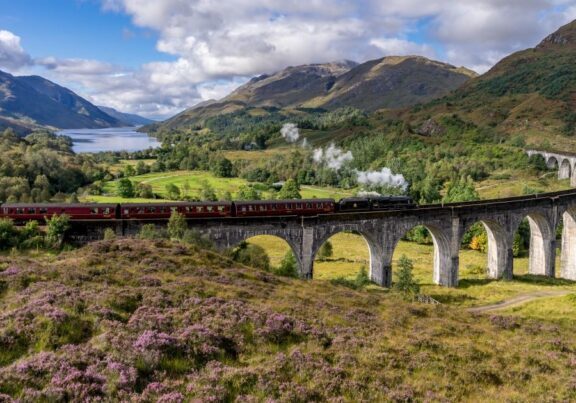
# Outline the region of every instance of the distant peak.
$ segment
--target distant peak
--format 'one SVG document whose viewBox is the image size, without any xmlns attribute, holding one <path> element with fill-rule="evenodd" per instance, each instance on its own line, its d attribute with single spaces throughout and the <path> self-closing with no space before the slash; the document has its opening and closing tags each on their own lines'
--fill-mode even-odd
<svg viewBox="0 0 576 403">
<path fill-rule="evenodd" d="M 536 48 L 545 48 L 563 46 L 572 45 L 576 45 L 576 20 L 563 26 L 555 32 L 546 37 Z"/>
</svg>

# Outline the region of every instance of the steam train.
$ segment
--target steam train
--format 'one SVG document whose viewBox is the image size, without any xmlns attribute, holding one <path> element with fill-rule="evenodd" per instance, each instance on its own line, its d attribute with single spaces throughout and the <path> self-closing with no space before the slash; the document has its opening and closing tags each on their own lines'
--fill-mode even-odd
<svg viewBox="0 0 576 403">
<path fill-rule="evenodd" d="M 122 220 L 139 219 L 168 219 L 175 210 L 188 218 L 256 217 L 279 216 L 312 216 L 339 213 L 396 210 L 408 209 L 418 207 L 410 197 L 402 196 L 362 197 L 344 198 L 337 202 L 333 199 L 280 200 L 219 202 L 190 202 L 115 204 L 47 204 L 7 203 L 0 205 L 0 218 L 8 218 L 18 222 L 22 222 L 34 220 L 41 221 L 54 215 L 67 215 L 72 220 L 94 220 L 117 219 Z"/>
</svg>

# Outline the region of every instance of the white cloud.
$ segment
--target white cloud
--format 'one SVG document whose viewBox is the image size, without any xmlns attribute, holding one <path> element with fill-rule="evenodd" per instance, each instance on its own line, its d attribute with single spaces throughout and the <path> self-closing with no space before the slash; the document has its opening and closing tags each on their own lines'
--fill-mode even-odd
<svg viewBox="0 0 576 403">
<path fill-rule="evenodd" d="M 21 38 L 9 31 L 4 30 L 0 30 L 0 69 L 4 69 L 12 72 L 30 64 L 31 60 L 30 56 L 25 52 L 21 45 Z"/>
<path fill-rule="evenodd" d="M 44 58 L 36 60 L 48 77 L 74 89 L 94 101 L 125 111 L 166 117 L 205 99 L 220 98 L 254 75 L 274 72 L 291 65 L 349 59 L 360 62 L 384 56 L 417 54 L 468 67 L 483 72 L 509 53 L 532 46 L 561 25 L 576 17 L 576 0 L 393 0 L 224 0 L 100 0 L 104 11 L 129 14 L 134 26 L 124 30 L 124 37 L 131 37 L 133 30 L 143 29 L 157 35 L 156 49 L 160 52 L 174 56 L 174 61 L 151 61 L 133 70 L 95 60 Z M 0 66 L 14 71 L 30 64 L 30 58 L 22 48 L 19 37 L 7 31 L 0 31 Z"/>
</svg>

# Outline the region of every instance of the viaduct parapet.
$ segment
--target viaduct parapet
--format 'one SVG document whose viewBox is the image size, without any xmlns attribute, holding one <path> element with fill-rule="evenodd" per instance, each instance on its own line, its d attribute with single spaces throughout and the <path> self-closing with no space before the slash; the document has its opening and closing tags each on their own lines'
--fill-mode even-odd
<svg viewBox="0 0 576 403">
<path fill-rule="evenodd" d="M 388 288 L 392 283 L 392 257 L 398 243 L 410 229 L 423 224 L 430 232 L 434 245 L 433 281 L 439 285 L 454 287 L 458 285 L 460 245 L 465 232 L 476 223 L 481 222 L 488 232 L 488 256 L 487 260 L 488 276 L 494 279 L 511 279 L 513 274 L 513 239 L 520 224 L 526 217 L 530 225 L 529 273 L 553 277 L 556 273 L 555 259 L 557 246 L 561 246 L 561 259 L 560 276 L 566 279 L 576 280 L 576 190 L 493 200 L 452 204 L 423 206 L 411 210 L 320 215 L 315 217 L 275 217 L 200 219 L 188 220 L 188 226 L 213 241 L 217 249 L 222 250 L 236 246 L 243 241 L 258 235 L 270 235 L 278 237 L 286 241 L 297 258 L 300 276 L 307 279 L 314 278 L 314 259 L 322 244 L 336 233 L 351 232 L 361 235 L 366 242 L 370 253 L 370 278 L 378 284 Z M 105 228 L 112 227 L 119 236 L 135 235 L 144 224 L 153 223 L 165 226 L 166 221 L 113 220 L 109 221 L 73 221 L 67 236 L 70 241 L 84 243 L 102 238 Z M 556 228 L 563 222 L 562 243 L 556 246 Z"/>
<path fill-rule="evenodd" d="M 558 179 L 570 179 L 570 185 L 576 187 L 576 154 L 558 153 L 536 150 L 526 150 L 526 153 L 530 156 L 539 155 L 543 157 L 549 169 L 558 169 Z"/>
</svg>

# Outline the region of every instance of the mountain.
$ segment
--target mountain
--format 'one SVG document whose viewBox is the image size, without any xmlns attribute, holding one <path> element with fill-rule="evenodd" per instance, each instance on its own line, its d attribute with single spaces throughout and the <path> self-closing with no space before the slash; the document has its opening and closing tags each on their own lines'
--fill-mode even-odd
<svg viewBox="0 0 576 403">
<path fill-rule="evenodd" d="M 201 125 L 205 119 L 247 108 L 279 108 L 283 109 L 316 108 L 331 110 L 346 106 L 352 106 L 369 112 L 384 108 L 398 108 L 410 106 L 443 96 L 467 82 L 472 77 L 477 76 L 474 72 L 417 56 L 387 57 L 360 64 L 350 61 L 306 65 L 290 67 L 271 75 L 262 75 L 254 78 L 221 100 L 195 106 L 158 125 L 154 128 L 172 128 Z"/>
<path fill-rule="evenodd" d="M 102 106 L 98 106 L 98 108 L 107 114 L 117 119 L 126 124 L 126 126 L 137 126 L 150 124 L 155 122 L 153 120 L 134 114 L 125 113 L 118 111 L 114 108 Z"/>
<path fill-rule="evenodd" d="M 73 128 L 102 128 L 123 126 L 119 120 L 107 114 L 91 103 L 70 90 L 38 76 L 27 76 L 19 77 L 0 71 L 0 126 L 4 125 L 17 128 L 24 128 L 28 130 L 38 127 L 48 127 L 64 129 Z"/>
<path fill-rule="evenodd" d="M 535 47 L 515 53 L 503 59 L 485 74 L 471 80 L 450 95 L 414 109 L 403 115 L 406 120 L 430 125 L 431 120 L 439 122 L 446 116 L 458 115 L 461 119 L 483 126 L 492 127 L 503 132 L 525 134 L 529 138 L 542 139 L 542 133 L 576 135 L 576 21 L 573 21 L 547 37 Z"/>
</svg>

